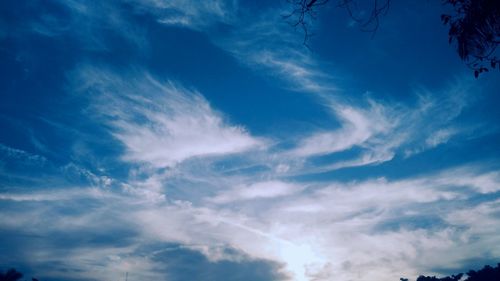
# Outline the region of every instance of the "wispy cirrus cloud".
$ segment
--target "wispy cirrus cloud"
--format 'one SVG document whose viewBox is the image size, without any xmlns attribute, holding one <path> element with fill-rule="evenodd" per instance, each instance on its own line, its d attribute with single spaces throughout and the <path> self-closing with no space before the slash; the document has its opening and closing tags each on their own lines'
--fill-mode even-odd
<svg viewBox="0 0 500 281">
<path fill-rule="evenodd" d="M 356 149 L 361 150 L 360 155 L 352 159 L 345 159 L 324 167 L 317 167 L 318 171 L 334 170 L 349 167 L 355 167 L 380 164 L 391 160 L 399 153 L 409 156 L 434 148 L 452 137 L 465 131 L 461 126 L 453 126 L 454 121 L 468 104 L 471 80 L 454 81 L 441 89 L 431 90 L 417 89 L 407 94 L 418 99 L 414 104 L 381 101 L 365 96 L 358 98 L 347 97 L 339 79 L 335 77 L 333 68 L 320 63 L 320 59 L 312 52 L 302 45 L 302 34 L 297 32 L 282 18 L 283 11 L 278 8 L 270 8 L 251 18 L 242 17 L 232 24 L 238 32 L 215 36 L 213 42 L 250 67 L 256 69 L 260 73 L 281 79 L 284 87 L 294 91 L 313 94 L 317 99 L 318 105 L 324 106 L 331 114 L 331 124 L 339 123 L 339 128 L 316 128 L 316 132 L 297 140 L 295 148 L 283 153 L 304 159 Z"/>
<path fill-rule="evenodd" d="M 283 87 L 293 91 L 318 94 L 329 94 L 337 92 L 339 88 L 334 79 L 333 71 L 330 67 L 328 72 L 323 70 L 326 66 L 320 62 L 314 54 L 302 44 L 302 34 L 294 30 L 292 26 L 283 19 L 284 10 L 273 8 L 262 11 L 258 16 L 242 16 L 233 25 L 237 31 L 220 36 L 214 36 L 214 43 L 232 54 L 235 58 L 266 76 L 281 79 Z"/>
<path fill-rule="evenodd" d="M 96 110 L 102 114 L 104 119 L 112 128 L 112 134 L 124 145 L 126 152 L 123 158 L 129 161 L 145 163 L 157 168 L 171 167 L 189 158 L 196 157 L 224 155 L 238 153 L 265 146 L 265 141 L 251 136 L 243 127 L 232 125 L 224 119 L 223 115 L 215 111 L 204 97 L 195 91 L 191 91 L 176 85 L 172 82 L 162 83 L 145 73 L 141 73 L 134 77 L 135 81 L 131 82 L 125 77 L 121 77 L 113 73 L 96 69 L 84 69 L 78 75 L 85 86 L 80 88 L 81 91 L 94 93 L 96 101 Z"/>
<path fill-rule="evenodd" d="M 300 192 L 304 187 L 299 185 L 278 181 L 268 181 L 266 182 L 261 182 L 253 183 L 249 185 L 242 185 L 236 186 L 229 190 L 226 190 L 209 199 L 209 201 L 219 204 L 229 203 L 233 203 L 241 201 L 252 200 L 266 199 L 285 196 Z"/>
<path fill-rule="evenodd" d="M 144 11 L 144 12 L 151 13 L 157 17 L 158 22 L 164 24 L 184 27 L 198 30 L 209 27 L 210 25 L 218 23 L 229 23 L 235 20 L 235 14 L 238 7 L 237 1 L 231 0 L 216 0 L 204 1 L 200 3 L 194 3 L 190 1 L 182 0 L 169 1 L 167 0 L 130 0 L 137 6 L 135 7 Z"/>
<path fill-rule="evenodd" d="M 109 1 L 90 2 L 86 1 L 70 0 L 66 1 L 54 0 L 49 0 L 47 6 L 36 12 L 37 17 L 29 17 L 23 22 L 12 27 L 9 35 L 13 37 L 19 37 L 27 32 L 32 32 L 50 38 L 64 38 L 69 44 L 76 42 L 75 47 L 84 50 L 108 52 L 113 49 L 113 43 L 109 35 L 117 36 L 114 39 L 120 38 L 123 44 L 130 44 L 133 48 L 137 48 L 142 52 L 146 51 L 148 43 L 145 37 L 144 29 L 139 25 L 132 23 L 133 14 L 117 2 Z M 20 12 L 33 12 L 33 5 L 25 4 L 20 7 Z"/>
<path fill-rule="evenodd" d="M 307 156 L 322 155 L 347 150 L 357 145 L 362 145 L 367 142 L 373 140 L 376 136 L 389 133 L 397 125 L 398 120 L 388 114 L 388 108 L 376 103 L 372 102 L 369 108 L 366 110 L 349 106 L 332 104 L 331 108 L 333 113 L 340 122 L 340 128 L 332 131 L 320 132 L 314 134 L 300 141 L 297 147 L 290 153 L 300 156 Z"/>
<path fill-rule="evenodd" d="M 339 152 L 357 150 L 357 156 L 338 160 L 329 164 L 317 165 L 313 168 L 316 172 L 336 170 L 343 168 L 380 164 L 391 160 L 398 154 L 407 157 L 432 149 L 447 141 L 455 135 L 466 134 L 471 131 L 471 125 L 459 124 L 455 121 L 469 104 L 468 92 L 470 88 L 470 82 L 465 81 L 448 86 L 434 94 L 429 91 L 422 92 L 416 91 L 417 101 L 411 106 L 401 103 L 392 103 L 377 101 L 370 98 L 365 102 L 352 105 L 342 102 L 342 98 L 323 98 L 327 104 L 331 104 L 330 111 L 335 121 L 339 122 L 338 128 L 320 130 L 298 140 L 295 147 L 288 152 L 294 155 L 307 158 L 325 155 L 333 155 Z"/>
</svg>

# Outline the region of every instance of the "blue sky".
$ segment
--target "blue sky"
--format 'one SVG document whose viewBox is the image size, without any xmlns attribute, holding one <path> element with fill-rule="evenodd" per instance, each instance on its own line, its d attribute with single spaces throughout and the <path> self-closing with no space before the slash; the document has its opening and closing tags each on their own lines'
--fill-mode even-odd
<svg viewBox="0 0 500 281">
<path fill-rule="evenodd" d="M 170 0 L 82 1 L 74 0 L 6 1 L 0 3 L 0 253 L 0 269 L 14 267 L 41 280 L 123 280 L 128 271 L 128 280 L 393 280 L 425 274 L 451 274 L 500 260 L 500 188 L 499 73 L 487 73 L 475 80 L 470 70 L 460 61 L 438 16 L 446 9 L 437 1 L 402 1 L 394 2 L 375 35 L 360 31 L 343 10 L 326 5 L 311 24 L 314 35 L 309 41 L 309 49 L 302 45 L 303 35 L 281 18 L 291 7 L 282 1 L 213 0 L 209 1 Z"/>
</svg>

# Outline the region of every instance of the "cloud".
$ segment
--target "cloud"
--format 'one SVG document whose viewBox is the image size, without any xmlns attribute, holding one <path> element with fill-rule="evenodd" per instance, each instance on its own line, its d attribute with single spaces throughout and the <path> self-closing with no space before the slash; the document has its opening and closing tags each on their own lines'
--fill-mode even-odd
<svg viewBox="0 0 500 281">
<path fill-rule="evenodd" d="M 48 160 L 44 157 L 40 155 L 30 153 L 23 150 L 18 149 L 10 147 L 0 143 L 0 153 L 3 155 L 2 160 L 5 160 L 9 158 L 16 160 L 15 162 L 22 163 L 29 165 L 42 166 L 47 164 Z"/>
<path fill-rule="evenodd" d="M 403 103 L 378 101 L 365 96 L 354 100 L 341 92 L 342 86 L 333 67 L 320 63 L 321 59 L 302 45 L 302 34 L 296 33 L 290 25 L 279 15 L 284 13 L 278 7 L 261 10 L 258 16 L 246 17 L 242 16 L 232 23 L 236 31 L 222 35 L 210 36 L 216 44 L 250 67 L 265 75 L 280 78 L 286 88 L 295 91 L 314 94 L 319 104 L 324 105 L 330 110 L 332 117 L 331 123 L 340 123 L 339 128 L 333 130 L 329 128 L 320 129 L 298 141 L 295 148 L 282 154 L 305 158 L 323 156 L 353 149 L 362 150 L 356 158 L 345 159 L 323 167 L 316 167 L 316 172 L 378 164 L 392 160 L 398 153 L 402 153 L 407 157 L 433 148 L 448 141 L 452 137 L 463 132 L 464 128 L 452 125 L 470 101 L 469 93 L 472 83 L 469 79 L 458 79 L 439 89 L 431 90 L 419 87 L 407 95 L 418 97 L 417 103 L 410 105 Z M 289 169 L 293 174 L 297 170 Z M 298 169 L 304 168 L 299 165 Z"/>
<path fill-rule="evenodd" d="M 283 11 L 275 8 L 261 10 L 258 15 L 247 16 L 243 13 L 233 24 L 236 32 L 211 37 L 214 43 L 231 54 L 237 59 L 249 67 L 254 69 L 266 77 L 277 78 L 283 82 L 280 86 L 294 91 L 319 94 L 332 93 L 338 91 L 338 86 L 333 81 L 332 70 L 328 73 L 322 70 L 325 68 L 302 43 L 303 38 L 282 18 Z"/>
<path fill-rule="evenodd" d="M 23 22 L 12 28 L 13 32 L 12 36 L 22 37 L 27 32 L 32 32 L 46 37 L 57 38 L 64 38 L 70 44 L 77 42 L 77 47 L 83 50 L 102 51 L 106 52 L 114 49 L 113 43 L 110 39 L 110 34 L 121 40 L 124 45 L 129 44 L 133 47 L 138 49 L 142 52 L 146 51 L 148 45 L 143 27 L 132 23 L 132 14 L 123 7 L 112 1 L 107 1 L 89 2 L 73 0 L 51 0 L 47 7 L 33 11 L 33 5 L 24 5 L 19 7 L 19 11 L 28 15 Z"/>
<path fill-rule="evenodd" d="M 221 114 L 212 109 L 207 100 L 196 91 L 191 91 L 176 85 L 172 82 L 162 83 L 145 73 L 140 74 L 131 80 L 106 71 L 95 69 L 85 69 L 80 72 L 80 78 L 85 86 L 79 88 L 82 92 L 95 92 L 95 113 L 100 114 L 111 127 L 113 136 L 124 145 L 126 152 L 123 157 L 126 161 L 145 163 L 157 168 L 172 167 L 188 158 L 224 155 L 239 153 L 264 146 L 265 140 L 253 137 L 242 127 L 229 124 Z"/>
<path fill-rule="evenodd" d="M 224 207 L 205 205 L 198 206 L 187 202 L 178 202 L 171 206 L 160 208 L 153 208 L 137 213 L 137 219 L 149 239 L 172 240 L 188 244 L 204 240 L 208 245 L 227 244 L 240 249 L 252 256 L 284 262 L 287 271 L 294 275 L 294 280 L 310 280 L 333 274 L 347 279 L 355 277 L 354 272 L 370 272 L 380 277 L 407 274 L 417 274 L 418 270 L 428 270 L 433 264 L 418 262 L 419 256 L 437 251 L 443 255 L 452 251 L 464 243 L 460 238 L 460 229 L 464 224 L 448 224 L 447 214 L 457 206 L 472 204 L 469 200 L 473 194 L 480 194 L 487 190 L 491 195 L 497 191 L 490 186 L 498 186 L 499 180 L 497 172 L 480 172 L 476 168 L 468 166 L 419 177 L 394 181 L 383 179 L 310 185 L 293 184 L 298 188 L 272 189 L 277 185 L 266 182 L 257 184 L 260 188 L 230 189 L 208 198 L 208 203 L 223 203 Z M 367 275 L 355 275 L 361 280 L 372 278 Z M 466 253 L 459 251 L 463 258 L 470 257 L 472 252 Z M 255 200 L 254 204 L 243 204 L 245 200 Z M 478 249 L 487 249 L 482 244 Z M 434 211 L 440 205 L 441 211 Z M 232 201 L 238 204 L 225 204 Z M 168 224 L 169 228 L 161 227 Z"/>
<path fill-rule="evenodd" d="M 257 68 L 263 67 L 294 86 L 288 88 L 292 90 L 316 93 L 332 92 L 339 89 L 331 83 L 326 82 L 330 76 L 317 70 L 318 66 L 309 56 L 301 52 L 294 51 L 293 47 L 284 51 L 278 51 L 275 46 L 269 46 L 268 49 L 264 49 L 257 51 L 240 50 L 239 56 L 249 59 L 247 63 Z M 247 46 L 248 50 L 254 46 Z"/>
<path fill-rule="evenodd" d="M 354 103 L 339 93 L 340 87 L 334 76 L 331 68 L 321 64 L 318 57 L 301 45 L 302 34 L 296 32 L 280 15 L 283 11 L 275 7 L 269 7 L 250 17 L 240 11 L 237 18 L 230 23 L 235 32 L 214 33 L 207 27 L 198 30 L 205 32 L 214 43 L 248 66 L 263 74 L 281 79 L 289 90 L 315 94 L 319 104 L 326 104 L 333 116 L 332 123 L 339 122 L 341 127 L 335 130 L 321 129 L 299 141 L 294 149 L 284 154 L 307 158 L 331 154 L 357 148 L 362 150 L 357 158 L 343 160 L 317 169 L 324 171 L 378 164 L 391 160 L 404 147 L 406 157 L 435 147 L 461 131 L 457 126 L 452 129 L 448 126 L 461 112 L 465 106 L 467 93 L 469 87 L 468 82 L 456 82 L 444 90 L 449 92 L 437 100 L 429 90 L 419 89 L 412 94 L 421 97 L 417 105 L 411 106 L 385 103 L 368 98 Z M 176 9 L 190 11 L 185 13 L 201 18 L 196 9 L 188 5 L 172 4 Z M 208 8 L 202 5 L 198 9 L 219 10 L 227 5 L 209 3 L 216 8 Z M 228 15 L 238 13 L 233 9 L 224 9 Z M 158 7 L 171 5 L 156 1 Z M 369 106 L 359 106 L 362 102 Z M 222 11 L 214 14 L 224 14 Z M 246 8 L 241 5 L 240 10 Z"/>
<path fill-rule="evenodd" d="M 15 202 L 32 201 L 38 202 L 49 201 L 65 201 L 78 200 L 86 198 L 103 198 L 108 196 L 111 197 L 111 195 L 98 188 L 89 188 L 85 189 L 77 188 L 72 188 L 68 187 L 62 190 L 58 189 L 48 190 L 43 191 L 45 192 L 30 192 L 29 194 L 16 192 L 14 193 L 4 193 L 0 194 L 0 200 L 17 201 Z"/>
<path fill-rule="evenodd" d="M 415 105 L 409 106 L 402 103 L 389 103 L 368 99 L 365 106 L 360 103 L 349 105 L 340 99 L 333 97 L 324 97 L 325 102 L 329 105 L 330 112 L 340 124 L 338 128 L 317 130 L 310 135 L 297 140 L 295 147 L 287 152 L 297 157 L 310 158 L 333 155 L 340 152 L 357 151 L 355 156 L 341 158 L 329 163 L 315 164 L 307 164 L 298 168 L 301 174 L 325 172 L 345 168 L 375 165 L 392 160 L 398 154 L 409 157 L 433 148 L 446 142 L 455 135 L 466 134 L 470 129 L 470 125 L 456 123 L 457 118 L 468 104 L 469 99 L 467 93 L 470 88 L 469 82 L 461 82 L 444 88 L 439 95 L 435 94 L 416 92 L 418 99 Z"/>
<path fill-rule="evenodd" d="M 279 273 L 280 265 L 270 261 L 252 259 L 240 253 L 238 259 L 234 261 L 228 259 L 215 261 L 209 259 L 198 251 L 185 247 L 172 245 L 169 247 L 165 247 L 163 251 L 155 251 L 154 258 L 160 266 L 165 267 L 165 273 L 168 280 L 239 280 L 243 281 L 272 280 L 286 280 L 287 276 Z M 221 250 L 233 255 L 238 254 L 234 249 L 221 248 Z"/>
<path fill-rule="evenodd" d="M 233 189 L 224 191 L 218 194 L 214 197 L 209 199 L 209 201 L 219 204 L 224 204 L 247 200 L 272 198 L 290 195 L 301 191 L 303 187 L 293 184 L 277 181 L 268 181 L 266 182 L 261 182 L 253 183 L 249 185 L 240 185 L 233 188 Z"/>
<path fill-rule="evenodd" d="M 454 135 L 457 133 L 455 129 L 449 128 L 445 128 L 447 129 L 440 129 L 427 138 L 425 142 L 428 147 L 432 148 L 445 143 Z"/>
<path fill-rule="evenodd" d="M 214 44 L 232 55 L 245 65 L 262 73 L 264 77 L 272 76 L 286 82 L 288 90 L 316 93 L 333 92 L 338 88 L 331 82 L 332 77 L 319 69 L 320 65 L 302 43 L 302 34 L 294 31 L 293 27 L 283 19 L 282 14 L 287 11 L 271 5 L 267 8 L 264 4 L 258 14 L 252 13 L 250 5 L 231 0 L 213 0 L 194 4 L 190 1 L 180 0 L 171 1 L 155 0 L 131 0 L 135 5 L 137 9 L 154 15 L 159 23 L 170 26 L 179 26 L 205 33 Z M 229 27 L 226 31 L 217 30 L 212 27 L 218 23 L 223 23 Z"/>
<path fill-rule="evenodd" d="M 427 271 L 433 264 L 445 264 L 449 261 L 457 261 L 475 256 L 474 251 L 488 251 L 489 242 L 477 246 L 476 250 L 462 251 L 460 245 L 467 245 L 462 236 L 462 227 L 470 227 L 471 220 L 466 223 L 450 223 L 449 218 L 454 217 L 449 212 L 462 205 L 475 204 L 468 201 L 470 191 L 481 193 L 488 189 L 493 195 L 497 190 L 487 188 L 495 182 L 498 187 L 499 179 L 495 172 L 479 173 L 471 171 L 471 166 L 432 175 L 427 175 L 417 178 L 398 181 L 390 181 L 382 179 L 359 182 L 328 184 L 324 187 L 313 188 L 315 192 L 276 202 L 273 206 L 266 206 L 267 212 L 259 219 L 267 221 L 272 225 L 269 232 L 279 231 L 278 237 L 292 241 L 306 240 L 317 256 L 323 256 L 323 262 L 315 265 L 320 270 L 314 274 L 328 276 L 328 272 L 343 279 L 357 278 L 361 280 L 371 279 L 375 276 L 391 276 L 395 278 L 403 274 L 413 275 Z M 432 262 L 422 259 L 422 255 L 431 257 L 432 253 L 439 253 L 440 262 L 433 258 Z M 497 218 L 490 218 L 489 225 L 496 229 L 500 223 Z M 396 228 L 387 229 L 378 228 L 388 222 Z M 493 231 L 488 231 L 484 236 L 494 238 Z M 362 274 L 370 271 L 370 276 Z M 450 255 L 450 251 L 458 254 Z"/>
<path fill-rule="evenodd" d="M 114 184 L 114 180 L 102 173 L 96 173 L 73 162 L 61 165 L 56 164 L 44 156 L 27 152 L 27 151 L 7 146 L 0 143 L 0 178 L 4 185 L 8 186 L 13 189 L 18 188 L 35 190 L 41 186 L 57 186 L 70 184 L 74 186 L 89 185 L 96 187 L 108 187 Z"/>
<path fill-rule="evenodd" d="M 372 280 L 373 276 L 386 277 L 410 276 L 436 265 L 459 264 L 462 259 L 474 257 L 476 253 L 484 253 L 494 245 L 499 218 L 495 216 L 498 203 L 493 199 L 475 207 L 474 196 L 497 194 L 500 181 L 498 171 L 465 166 L 433 174 L 398 180 L 391 180 L 383 178 L 360 181 L 320 183 L 303 183 L 272 180 L 221 188 L 214 196 L 208 195 L 198 202 L 175 200 L 175 193 L 165 200 L 143 200 L 143 195 L 129 190 L 128 186 L 137 191 L 154 189 L 162 186 L 161 178 L 143 182 L 129 182 L 120 189 L 105 188 L 44 190 L 33 193 L 2 193 L 2 206 L 14 202 L 19 206 L 2 213 L 0 229 L 20 229 L 24 225 L 31 225 L 31 235 L 41 235 L 48 246 L 29 250 L 38 260 L 60 262 L 62 267 L 78 269 L 80 277 L 104 278 L 128 271 L 144 279 L 160 278 L 166 269 L 155 253 L 163 243 L 177 243 L 204 254 L 206 259 L 220 262 L 240 260 L 240 256 L 220 253 L 220 247 L 238 249 L 253 259 L 271 260 L 283 264 L 282 268 L 275 268 L 277 276 L 290 275 L 290 280 L 327 280 L 333 276 L 346 279 Z M 82 237 L 99 237 L 105 233 L 120 233 L 124 244 L 115 245 L 106 240 L 96 245 Z M 91 270 L 97 262 L 106 268 L 96 273 Z M 152 247 L 146 258 L 139 258 L 145 247 Z M 58 239 L 62 234 L 78 240 L 72 241 Z M 471 242 L 478 235 L 488 242 Z M 468 217 L 467 210 L 477 215 Z M 63 248 L 68 254 L 58 254 Z M 50 274 L 62 274 L 55 269 Z M 29 251 L 20 246 L 19 252 Z"/>
<path fill-rule="evenodd" d="M 213 109 L 201 94 L 169 82 L 162 82 L 141 71 L 130 74 L 121 74 L 100 68 L 87 67 L 77 70 L 74 83 L 78 93 L 89 97 L 93 118 L 104 123 L 124 149 L 122 158 L 131 163 L 149 166 L 154 170 L 140 170 L 120 187 L 113 198 L 78 197 L 78 202 L 89 200 L 100 206 L 105 202 L 114 202 L 110 206 L 84 212 L 85 206 L 66 217 L 55 202 L 70 199 L 61 192 L 34 194 L 4 194 L 0 200 L 28 204 L 52 202 L 45 210 L 48 214 L 56 214 L 60 219 L 51 233 L 79 231 L 94 220 L 108 232 L 137 230 L 126 247 L 110 247 L 97 251 L 90 249 L 76 249 L 75 253 L 90 260 L 97 254 L 102 257 L 116 257 L 110 260 L 96 259 L 110 267 L 98 275 L 107 277 L 125 270 L 133 270 L 146 279 L 159 277 L 155 268 L 162 265 L 150 259 L 140 260 L 135 256 L 146 240 L 152 243 L 177 243 L 201 252 L 210 260 L 233 260 L 234 256 L 220 254 L 212 245 L 237 249 L 254 259 L 271 260 L 284 265 L 275 274 L 290 276 L 290 280 L 327 280 L 334 276 L 344 279 L 398 278 L 404 274 L 408 276 L 437 264 L 460 263 L 460 258 L 446 258 L 451 251 L 465 258 L 475 257 L 469 253 L 487 251 L 486 244 L 475 243 L 468 252 L 457 250 L 476 234 L 494 240 L 492 232 L 471 232 L 465 236 L 459 234 L 462 227 L 475 228 L 473 222 L 447 217 L 448 212 L 461 205 L 473 205 L 473 196 L 489 196 L 497 192 L 500 181 L 497 171 L 485 171 L 469 166 L 402 180 L 382 178 L 363 181 L 319 183 L 303 182 L 281 179 L 297 170 L 285 155 L 306 158 L 359 148 L 363 157 L 332 163 L 339 166 L 362 165 L 391 158 L 397 150 L 411 143 L 415 135 L 423 144 L 428 138 L 425 134 L 454 119 L 461 111 L 440 115 L 433 108 L 441 102 L 427 99 L 411 112 L 405 107 L 371 101 L 366 107 L 331 102 L 332 115 L 340 121 L 340 128 L 314 134 L 290 149 L 274 151 L 261 139 L 234 125 Z M 230 163 L 234 154 L 239 154 L 244 164 L 269 166 L 277 168 L 254 172 L 243 172 L 233 176 L 211 166 L 213 158 L 228 158 L 227 166 L 239 168 L 242 163 Z M 9 229 L 19 228 L 18 222 L 41 221 L 36 225 L 43 225 L 43 217 L 17 210 L 3 226 Z M 188 188 L 186 182 L 196 179 L 196 196 L 181 201 L 175 191 Z M 67 265 L 82 264 L 81 258 L 67 257 Z M 121 229 L 114 224 L 105 226 L 110 218 L 121 222 Z M 433 124 L 425 123 L 429 113 L 435 118 Z M 442 260 L 436 261 L 430 253 L 436 253 Z M 87 270 L 92 265 L 84 264 L 80 269 Z M 490 223 L 497 224 L 497 218 L 492 217 Z M 327 165 L 319 168 L 337 168 Z M 108 220 L 101 220 L 104 213 Z M 419 261 L 423 255 L 427 261 Z"/>
<path fill-rule="evenodd" d="M 462 79 L 435 91 L 420 88 L 408 94 L 420 98 L 414 105 L 392 102 L 384 102 L 364 97 L 354 101 L 340 92 L 342 88 L 331 67 L 320 63 L 320 58 L 302 46 L 302 37 L 281 17 L 279 8 L 272 7 L 261 11 L 258 16 L 245 17 L 244 13 L 235 21 L 231 23 L 235 31 L 221 34 L 213 34 L 208 30 L 204 30 L 215 44 L 230 53 L 241 62 L 266 76 L 280 79 L 283 87 L 293 91 L 314 94 L 319 105 L 326 106 L 332 115 L 331 124 L 340 123 L 338 129 L 320 128 L 308 136 L 302 137 L 296 142 L 295 148 L 281 153 L 292 162 L 296 162 L 297 166 L 289 165 L 287 171 L 293 174 L 311 173 L 378 164 L 392 160 L 399 152 L 408 157 L 433 148 L 447 141 L 454 135 L 461 133 L 464 129 L 459 126 L 450 126 L 468 104 L 468 93 L 471 84 L 469 80 Z M 308 158 L 329 155 L 358 148 L 361 152 L 354 158 L 337 160 L 337 162 L 318 167 L 303 169 L 300 159 L 292 160 L 291 158 Z"/>
<path fill-rule="evenodd" d="M 341 124 L 339 129 L 334 131 L 317 133 L 300 141 L 297 147 L 290 153 L 300 156 L 305 156 L 322 155 L 341 151 L 349 149 L 357 145 L 361 145 L 380 134 L 388 133 L 397 125 L 396 120 L 390 120 L 387 113 L 387 109 L 380 105 L 372 102 L 370 108 L 366 110 L 349 106 L 337 105 L 332 106 L 332 110 Z"/>
<path fill-rule="evenodd" d="M 170 0 L 131 0 L 138 8 L 156 16 L 159 23 L 169 25 L 180 26 L 195 29 L 201 29 L 206 28 L 215 23 L 229 23 L 234 20 L 234 15 L 237 9 L 237 1 L 215 0 L 204 1 L 200 3 L 193 3 L 192 1 L 180 0 L 168 1 Z"/>
</svg>

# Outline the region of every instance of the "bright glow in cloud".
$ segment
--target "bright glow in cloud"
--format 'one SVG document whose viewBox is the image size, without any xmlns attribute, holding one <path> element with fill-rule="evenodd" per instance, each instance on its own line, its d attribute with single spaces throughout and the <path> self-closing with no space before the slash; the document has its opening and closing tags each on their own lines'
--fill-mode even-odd
<svg viewBox="0 0 500 281">
<path fill-rule="evenodd" d="M 30 222 L 39 234 L 61 231 L 70 232 L 85 229 L 92 220 L 99 231 L 140 230 L 138 239 L 127 247 L 104 248 L 99 253 L 91 249 L 77 251 L 66 259 L 65 263 L 85 269 L 87 265 L 81 257 L 112 256 L 116 258 L 103 262 L 111 267 L 100 274 L 108 276 L 117 270 L 137 270 L 137 274 L 145 274 L 157 265 L 148 258 L 139 263 L 133 259 L 134 252 L 146 242 L 151 243 L 181 243 L 200 250 L 215 260 L 239 260 L 239 256 L 219 254 L 213 246 L 218 245 L 239 249 L 253 258 L 269 259 L 285 264 L 282 273 L 290 275 L 292 280 L 329 280 L 333 275 L 347 279 L 372 280 L 373 276 L 396 278 L 402 274 L 417 274 L 415 264 L 424 269 L 434 265 L 459 264 L 462 259 L 473 258 L 477 252 L 489 251 L 493 242 L 500 242 L 495 234 L 499 229 L 499 218 L 494 215 L 499 206 L 496 201 L 480 206 L 461 206 L 471 192 L 497 192 L 489 186 L 500 186 L 498 172 L 481 173 L 474 167 L 465 167 L 436 174 L 396 181 L 381 179 L 347 183 L 339 182 L 313 186 L 307 189 L 285 188 L 283 183 L 260 183 L 261 188 L 271 187 L 281 192 L 245 194 L 245 190 L 228 190 L 236 196 L 221 198 L 226 205 L 196 205 L 188 201 L 156 202 L 144 201 L 132 193 L 118 194 L 91 189 L 70 195 L 91 200 L 101 208 L 59 216 L 51 224 L 45 225 L 49 214 L 58 211 L 60 199 L 69 200 L 70 196 L 60 191 L 50 191 L 31 196 L 27 194 L 5 195 L 0 200 L 31 204 L 43 199 L 45 206 L 44 211 L 27 208 L 22 213 L 11 211 L 1 215 L 2 227 L 14 227 Z M 441 221 L 434 229 L 425 227 L 429 220 Z M 242 200 L 251 198 L 259 204 L 238 204 Z M 488 242 L 480 241 L 472 242 L 477 235 L 489 238 Z M 442 210 L 436 211 L 438 205 Z"/>
</svg>

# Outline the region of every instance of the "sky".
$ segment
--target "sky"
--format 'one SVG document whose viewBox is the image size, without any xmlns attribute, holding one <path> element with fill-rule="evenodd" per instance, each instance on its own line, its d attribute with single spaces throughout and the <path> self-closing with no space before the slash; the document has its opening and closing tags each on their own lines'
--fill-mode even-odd
<svg viewBox="0 0 500 281">
<path fill-rule="evenodd" d="M 283 17 L 293 9 L 286 1 L 214 0 L 110 0 L 104 1 L 56 0 L 0 1 L 0 271 L 13 267 L 42 281 L 141 280 L 224 280 L 251 281 L 395 280 L 461 272 L 500 262 L 500 101 L 498 72 L 483 74 L 477 79 L 459 58 L 439 17 L 447 9 L 438 1 L 394 1 L 375 33 L 363 32 L 346 12 L 332 5 L 323 6 L 309 26 L 312 35 L 304 46 L 302 30 Z M 367 14 L 367 7 L 359 7 L 356 13 Z"/>
</svg>

